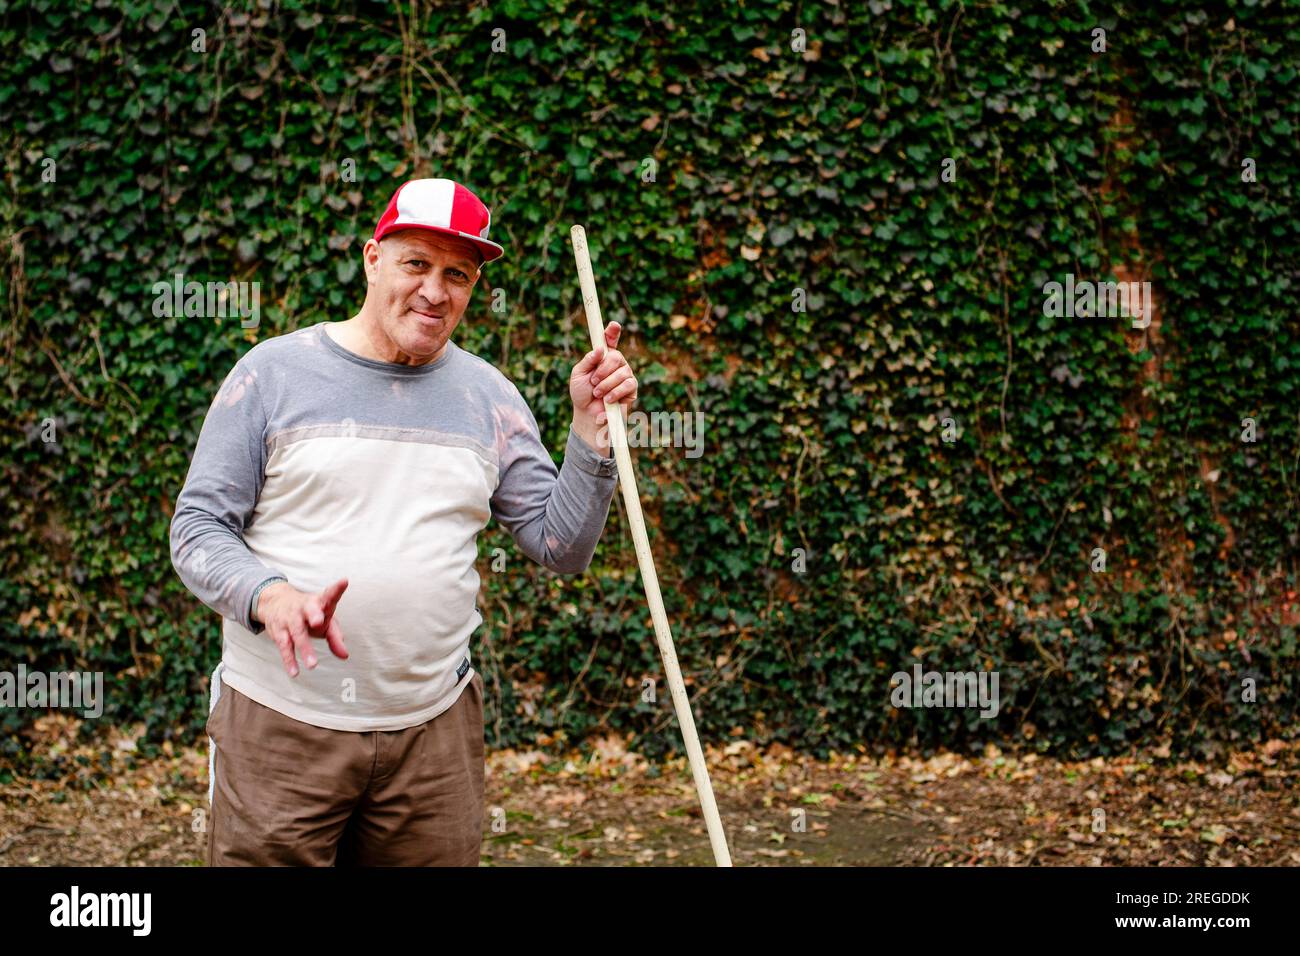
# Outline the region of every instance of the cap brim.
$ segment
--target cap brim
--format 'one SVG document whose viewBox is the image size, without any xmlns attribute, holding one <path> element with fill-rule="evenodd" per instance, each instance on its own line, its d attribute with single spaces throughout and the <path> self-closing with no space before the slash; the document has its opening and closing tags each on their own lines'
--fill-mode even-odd
<svg viewBox="0 0 1300 956">
<path fill-rule="evenodd" d="M 421 230 L 464 239 L 475 245 L 483 256 L 484 264 L 504 256 L 504 248 L 495 242 L 470 234 L 448 228 L 412 223 L 392 223 L 384 233 L 375 236 L 376 240 L 380 240 L 394 233 L 410 229 Z"/>
</svg>

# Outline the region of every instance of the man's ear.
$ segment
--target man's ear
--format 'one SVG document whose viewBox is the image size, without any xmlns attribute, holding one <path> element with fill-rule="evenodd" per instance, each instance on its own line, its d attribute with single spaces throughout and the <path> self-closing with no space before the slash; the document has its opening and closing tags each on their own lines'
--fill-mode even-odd
<svg viewBox="0 0 1300 956">
<path fill-rule="evenodd" d="M 368 284 L 374 284 L 378 277 L 382 247 L 380 242 L 371 237 L 366 243 L 362 251 L 364 265 Z"/>
</svg>

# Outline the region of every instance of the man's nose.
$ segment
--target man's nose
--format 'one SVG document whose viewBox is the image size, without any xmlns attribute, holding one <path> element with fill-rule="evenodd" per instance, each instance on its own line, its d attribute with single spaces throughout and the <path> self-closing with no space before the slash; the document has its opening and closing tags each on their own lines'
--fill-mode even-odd
<svg viewBox="0 0 1300 956">
<path fill-rule="evenodd" d="M 432 270 L 421 284 L 420 289 L 421 294 L 427 299 L 432 306 L 438 306 L 448 299 L 445 286 L 437 270 Z"/>
</svg>

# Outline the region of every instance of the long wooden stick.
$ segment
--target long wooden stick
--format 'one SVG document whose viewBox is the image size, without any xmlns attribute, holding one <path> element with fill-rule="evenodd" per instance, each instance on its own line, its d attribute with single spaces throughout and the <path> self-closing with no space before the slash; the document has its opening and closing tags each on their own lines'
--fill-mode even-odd
<svg viewBox="0 0 1300 956">
<path fill-rule="evenodd" d="M 627 440 L 623 406 L 606 396 L 605 407 L 611 448 L 616 460 L 619 481 L 666 677 L 683 737 L 716 863 L 720 868 L 732 865 L 725 837 L 670 631 L 642 513 Z M 575 224 L 570 229 L 592 349 L 605 349 L 604 325 L 598 300 L 585 231 L 582 225 Z"/>
</svg>

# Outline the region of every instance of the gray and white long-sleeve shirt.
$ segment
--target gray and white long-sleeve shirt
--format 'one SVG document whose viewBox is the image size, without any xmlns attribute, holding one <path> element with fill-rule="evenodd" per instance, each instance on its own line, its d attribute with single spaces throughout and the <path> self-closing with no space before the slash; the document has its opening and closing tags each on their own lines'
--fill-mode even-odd
<svg viewBox="0 0 1300 956">
<path fill-rule="evenodd" d="M 189 590 L 224 618 L 222 679 L 226 685 L 291 718 L 325 728 L 353 731 L 398 730 L 424 723 L 453 705 L 472 676 L 462 666 L 482 617 L 478 610 L 477 533 L 495 516 L 524 554 L 557 573 L 578 573 L 589 567 L 617 485 L 615 460 L 601 456 L 570 429 L 562 468 L 557 470 L 541 440 L 536 420 L 516 386 L 491 364 L 449 341 L 442 357 L 424 366 L 405 366 L 361 357 L 333 341 L 324 322 L 258 343 L 230 371 L 207 413 L 169 531 L 173 566 Z M 251 617 L 251 598 L 260 584 L 278 575 L 300 591 L 317 592 L 342 577 L 350 582 L 335 610 L 350 657 L 340 661 L 321 640 L 312 639 L 319 665 L 289 678 L 275 643 Z"/>
</svg>

